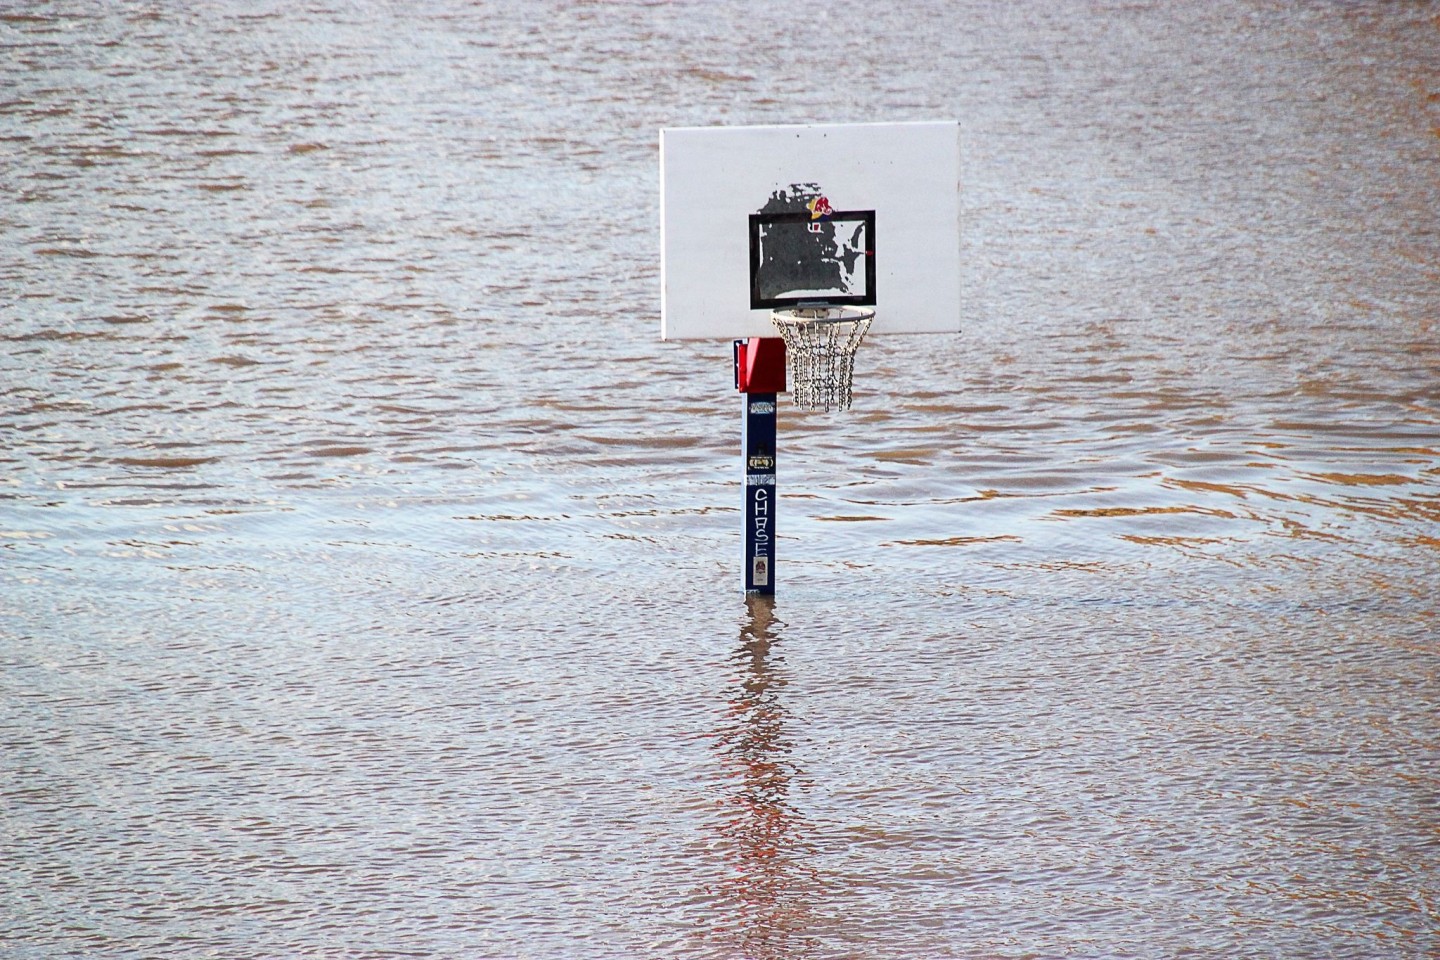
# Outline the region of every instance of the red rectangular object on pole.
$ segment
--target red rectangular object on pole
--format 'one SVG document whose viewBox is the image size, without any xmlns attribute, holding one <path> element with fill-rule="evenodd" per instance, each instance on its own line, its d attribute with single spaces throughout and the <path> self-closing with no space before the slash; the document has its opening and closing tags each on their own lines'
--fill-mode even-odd
<svg viewBox="0 0 1440 960">
<path fill-rule="evenodd" d="M 786 390 L 786 361 L 784 341 L 776 336 L 735 341 L 736 385 L 740 393 L 780 393 Z"/>
</svg>

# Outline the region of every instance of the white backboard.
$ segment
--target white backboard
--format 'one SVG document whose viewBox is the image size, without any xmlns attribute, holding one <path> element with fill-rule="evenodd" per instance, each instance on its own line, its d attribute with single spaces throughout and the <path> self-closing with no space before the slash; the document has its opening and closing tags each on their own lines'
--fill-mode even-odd
<svg viewBox="0 0 1440 960">
<path fill-rule="evenodd" d="M 770 306 L 798 300 L 872 304 L 876 312 L 871 334 L 959 331 L 960 323 L 959 124 L 943 122 L 664 129 L 660 132 L 662 339 L 736 338 L 777 335 L 769 320 Z M 823 251 L 816 260 L 794 268 L 799 249 Z"/>
</svg>

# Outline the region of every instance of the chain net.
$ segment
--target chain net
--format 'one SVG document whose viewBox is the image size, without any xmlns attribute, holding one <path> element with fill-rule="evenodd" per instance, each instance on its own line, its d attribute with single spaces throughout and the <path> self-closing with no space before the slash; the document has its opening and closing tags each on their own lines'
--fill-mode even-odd
<svg viewBox="0 0 1440 960">
<path fill-rule="evenodd" d="M 792 399 L 801 408 L 845 411 L 851 406 L 854 356 L 875 315 L 873 310 L 842 307 L 808 307 L 772 310 L 771 318 L 785 343 L 791 382 Z"/>
</svg>

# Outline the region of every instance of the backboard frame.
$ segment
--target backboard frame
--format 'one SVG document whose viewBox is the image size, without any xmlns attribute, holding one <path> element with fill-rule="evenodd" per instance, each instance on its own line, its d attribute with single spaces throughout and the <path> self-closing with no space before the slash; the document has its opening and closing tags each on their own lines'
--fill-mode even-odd
<svg viewBox="0 0 1440 960">
<path fill-rule="evenodd" d="M 751 310 L 783 308 L 818 302 L 837 305 L 872 306 L 876 304 L 876 216 L 874 210 L 832 212 L 820 221 L 807 212 L 757 213 L 749 215 L 750 306 Z M 764 286 L 762 280 L 765 264 L 765 241 L 767 228 L 786 226 L 805 226 L 810 234 L 822 234 L 826 231 L 841 232 L 841 225 L 859 223 L 858 231 L 864 231 L 864 246 L 856 257 L 863 267 L 863 287 L 860 293 L 826 291 L 811 290 L 781 294 Z"/>
</svg>

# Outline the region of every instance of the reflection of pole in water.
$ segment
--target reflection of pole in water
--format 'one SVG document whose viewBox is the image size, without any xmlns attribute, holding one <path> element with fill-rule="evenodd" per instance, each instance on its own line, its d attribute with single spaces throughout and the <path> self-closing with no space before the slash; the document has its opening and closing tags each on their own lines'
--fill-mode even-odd
<svg viewBox="0 0 1440 960">
<path fill-rule="evenodd" d="M 722 926 L 740 940 L 741 955 L 749 960 L 777 960 L 799 956 L 805 945 L 811 905 L 818 891 L 813 870 L 805 862 L 809 852 L 802 833 L 803 821 L 790 802 L 789 791 L 797 771 L 786 757 L 791 747 L 785 735 L 786 714 L 777 696 L 785 684 L 784 676 L 772 670 L 773 600 L 765 596 L 748 597 L 749 615 L 734 659 L 743 667 L 717 746 L 729 781 L 736 789 L 724 799 L 723 814 L 717 826 L 732 871 L 718 887 L 727 909 Z"/>
</svg>

